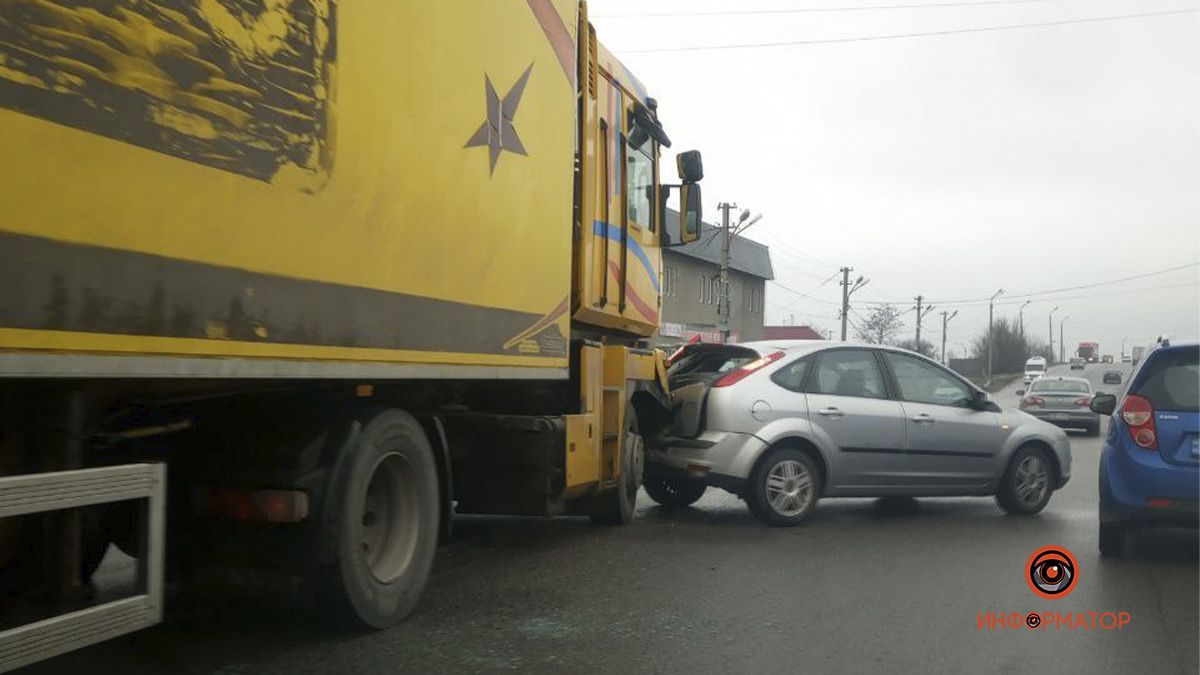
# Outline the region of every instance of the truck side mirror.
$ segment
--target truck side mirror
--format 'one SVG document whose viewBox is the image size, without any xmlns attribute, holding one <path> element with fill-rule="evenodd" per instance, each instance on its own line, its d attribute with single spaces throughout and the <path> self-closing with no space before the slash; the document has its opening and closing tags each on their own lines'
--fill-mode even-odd
<svg viewBox="0 0 1200 675">
<path fill-rule="evenodd" d="M 690 243 L 699 240 L 700 224 L 702 220 L 701 189 L 699 184 L 689 183 L 684 183 L 680 188 L 679 229 L 678 241 L 682 244 Z"/>
<path fill-rule="evenodd" d="M 692 183 L 699 182 L 703 177 L 702 157 L 700 151 L 696 150 L 691 150 L 680 153 L 676 156 L 677 169 L 679 178 L 683 183 Z"/>
</svg>

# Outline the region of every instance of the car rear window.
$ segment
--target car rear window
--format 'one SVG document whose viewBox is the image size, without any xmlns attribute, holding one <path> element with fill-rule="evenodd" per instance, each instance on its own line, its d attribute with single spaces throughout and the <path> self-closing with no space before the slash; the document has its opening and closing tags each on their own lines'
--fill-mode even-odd
<svg viewBox="0 0 1200 675">
<path fill-rule="evenodd" d="M 1090 393 L 1090 386 L 1085 382 L 1066 380 L 1040 380 L 1033 383 L 1029 390 L 1033 392 L 1055 392 L 1078 393 Z"/>
<path fill-rule="evenodd" d="M 1147 365 L 1147 371 L 1133 393 L 1148 399 L 1155 409 L 1194 412 L 1200 411 L 1200 347 L 1193 349 L 1174 350 L 1159 352 L 1151 363 Z"/>
<path fill-rule="evenodd" d="M 1026 372 L 1041 372 L 1045 371 L 1045 365 L 1038 363 L 1032 363 L 1026 365 Z"/>
</svg>

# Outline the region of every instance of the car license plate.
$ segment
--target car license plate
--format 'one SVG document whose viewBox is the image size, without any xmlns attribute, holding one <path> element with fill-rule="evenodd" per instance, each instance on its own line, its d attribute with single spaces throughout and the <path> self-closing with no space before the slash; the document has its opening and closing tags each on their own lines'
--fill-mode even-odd
<svg viewBox="0 0 1200 675">
<path fill-rule="evenodd" d="M 1051 419 L 1067 419 L 1068 415 L 1064 413 L 1052 413 L 1050 416 Z"/>
</svg>

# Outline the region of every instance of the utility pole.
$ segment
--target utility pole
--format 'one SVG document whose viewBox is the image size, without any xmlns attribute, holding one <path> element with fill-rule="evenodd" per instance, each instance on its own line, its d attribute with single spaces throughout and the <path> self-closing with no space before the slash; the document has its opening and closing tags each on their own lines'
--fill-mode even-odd
<svg viewBox="0 0 1200 675">
<path fill-rule="evenodd" d="M 1050 361 L 1051 365 L 1054 363 L 1053 354 L 1053 314 L 1060 308 L 1056 306 L 1050 311 L 1048 320 L 1049 328 L 1049 337 L 1048 346 Z"/>
<path fill-rule="evenodd" d="M 733 238 L 753 225 L 761 218 L 761 214 L 746 222 L 750 215 L 750 210 L 743 210 L 735 226 L 730 221 L 730 211 L 738 206 L 733 203 L 722 203 L 717 206 L 722 212 L 722 252 L 720 273 L 721 293 L 721 304 L 719 308 L 719 328 L 722 338 L 722 343 L 728 343 L 730 335 L 730 322 L 731 310 L 729 272 L 731 253 L 731 246 Z"/>
<path fill-rule="evenodd" d="M 840 270 L 843 277 L 841 284 L 842 288 L 841 327 L 841 341 L 845 342 L 847 339 L 847 329 L 849 302 L 849 275 L 853 268 L 849 267 L 842 267 Z"/>
<path fill-rule="evenodd" d="M 941 351 L 941 360 L 943 364 L 947 364 L 946 355 L 947 326 L 949 321 L 957 315 L 957 310 L 952 313 L 951 314 L 944 310 L 941 313 L 943 320 L 942 340 Z"/>
<path fill-rule="evenodd" d="M 921 332 L 922 320 L 924 316 L 933 311 L 934 306 L 930 305 L 922 309 L 923 299 L 922 294 L 915 297 L 916 303 L 916 321 L 915 344 L 915 351 L 921 353 Z"/>
<path fill-rule="evenodd" d="M 986 377 L 987 386 L 991 384 L 993 373 L 993 353 L 994 333 L 993 320 L 994 316 L 993 309 L 995 299 L 1004 292 L 1004 289 L 1000 289 L 989 300 L 988 344 L 987 379 Z"/>
<path fill-rule="evenodd" d="M 1065 353 L 1065 344 L 1063 326 L 1066 320 L 1070 318 L 1069 316 L 1065 316 L 1060 319 L 1060 362 L 1066 362 Z"/>
<path fill-rule="evenodd" d="M 730 335 L 730 321 L 728 285 L 729 267 L 732 233 L 730 222 L 730 210 L 737 208 L 736 204 L 724 202 L 718 205 L 718 209 L 722 211 L 722 252 L 720 273 L 721 293 L 721 305 L 719 315 L 719 327 L 722 343 L 727 343 Z"/>
<path fill-rule="evenodd" d="M 1033 302 L 1028 300 L 1023 303 L 1019 309 L 1019 328 L 1022 339 L 1024 337 L 1023 311 L 1023 309 Z"/>
<path fill-rule="evenodd" d="M 842 267 L 840 270 L 843 276 L 842 284 L 843 292 L 841 318 L 842 322 L 841 329 L 841 339 L 844 343 L 847 338 L 847 329 L 849 306 L 849 299 L 852 294 L 870 282 L 860 275 L 851 285 L 849 278 L 849 273 L 854 269 L 850 267 Z"/>
</svg>

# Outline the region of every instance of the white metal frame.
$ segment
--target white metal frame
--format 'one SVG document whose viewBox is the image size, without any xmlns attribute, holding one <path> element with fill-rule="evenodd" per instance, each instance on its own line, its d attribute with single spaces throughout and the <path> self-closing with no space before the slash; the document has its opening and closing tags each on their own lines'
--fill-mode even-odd
<svg viewBox="0 0 1200 675">
<path fill-rule="evenodd" d="M 70 612 L 0 632 L 0 672 L 6 672 L 29 664 L 159 623 L 162 618 L 165 512 L 165 466 L 161 464 L 131 464 L 127 465 L 4 477 L 0 478 L 0 518 L 25 515 L 134 499 L 144 500 L 144 535 L 139 553 L 138 578 L 141 594 Z"/>
</svg>

